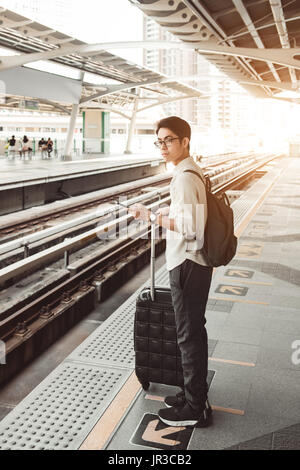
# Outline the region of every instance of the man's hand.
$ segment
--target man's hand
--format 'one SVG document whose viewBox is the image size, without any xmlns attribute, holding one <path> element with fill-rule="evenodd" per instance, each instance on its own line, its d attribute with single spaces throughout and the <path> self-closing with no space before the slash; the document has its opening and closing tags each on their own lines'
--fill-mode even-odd
<svg viewBox="0 0 300 470">
<path fill-rule="evenodd" d="M 128 212 L 136 219 L 140 219 L 147 222 L 150 220 L 150 211 L 147 207 L 142 204 L 138 203 L 136 203 L 129 207 Z"/>
<path fill-rule="evenodd" d="M 156 212 L 156 215 L 167 216 L 169 215 L 170 208 L 168 205 L 167 207 L 163 207 L 159 208 Z"/>
</svg>

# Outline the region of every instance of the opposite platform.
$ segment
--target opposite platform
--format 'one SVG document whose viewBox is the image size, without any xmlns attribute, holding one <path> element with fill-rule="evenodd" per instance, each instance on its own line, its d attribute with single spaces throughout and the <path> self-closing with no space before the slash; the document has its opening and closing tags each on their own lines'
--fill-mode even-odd
<svg viewBox="0 0 300 470">
<path fill-rule="evenodd" d="M 71 197 L 124 183 L 159 174 L 165 171 L 166 165 L 162 158 L 154 153 L 150 155 L 101 155 L 96 158 L 86 157 L 79 157 L 71 161 L 62 161 L 52 158 L 45 160 L 35 157 L 31 160 L 20 160 L 18 156 L 11 160 L 1 161 L 0 192 L 0 215 L 6 214 L 51 202 L 61 198 L 63 194 Z"/>
</svg>

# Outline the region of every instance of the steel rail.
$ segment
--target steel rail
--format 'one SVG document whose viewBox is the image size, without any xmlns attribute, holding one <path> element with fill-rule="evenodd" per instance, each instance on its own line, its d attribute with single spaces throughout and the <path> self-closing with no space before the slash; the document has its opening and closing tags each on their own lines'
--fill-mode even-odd
<svg viewBox="0 0 300 470">
<path fill-rule="evenodd" d="M 57 225 L 53 227 L 46 229 L 37 232 L 1 245 L 0 246 L 0 255 L 6 254 L 14 250 L 24 247 L 28 247 L 32 243 L 40 241 L 52 235 L 58 234 L 68 229 L 76 227 L 84 223 L 95 220 L 95 223 L 100 218 L 115 212 L 117 206 L 109 208 L 99 209 L 96 211 L 63 223 Z M 124 201 L 124 204 L 128 206 L 168 192 L 170 186 L 166 186 L 152 191 L 146 194 Z"/>
<path fill-rule="evenodd" d="M 23 225 L 29 223 L 30 225 L 34 224 L 43 223 L 43 221 L 48 221 L 50 217 L 54 216 L 56 218 L 59 216 L 63 216 L 67 213 L 78 211 L 89 207 L 109 201 L 112 195 L 109 191 L 112 188 L 110 188 L 106 188 L 63 200 L 59 200 L 52 202 L 56 207 L 42 206 L 40 215 L 31 215 L 30 217 L 22 211 L 21 217 L 16 220 L 4 223 L 3 222 L 3 216 L 0 217 L 0 233 L 11 229 L 13 230 L 18 229 L 18 225 Z M 113 187 L 115 192 L 112 197 L 120 197 L 124 196 L 128 197 L 131 193 L 142 190 L 146 185 L 151 186 L 156 186 L 165 183 L 166 185 L 170 181 L 172 176 L 167 171 L 166 173 L 140 179 L 134 182 L 122 183 L 119 185 Z M 62 201 L 64 204 L 60 204 Z"/>
<path fill-rule="evenodd" d="M 222 183 L 216 186 L 215 191 L 217 193 L 223 192 L 227 190 L 231 187 L 236 183 L 240 183 L 246 178 L 262 166 L 273 160 L 282 156 L 283 155 L 279 153 L 274 156 L 268 158 L 267 156 L 263 161 L 262 161 L 258 163 L 253 167 L 249 170 L 249 169 L 245 171 L 246 172 L 234 176 L 231 180 L 224 183 Z M 217 174 L 216 178 L 219 176 Z"/>
</svg>

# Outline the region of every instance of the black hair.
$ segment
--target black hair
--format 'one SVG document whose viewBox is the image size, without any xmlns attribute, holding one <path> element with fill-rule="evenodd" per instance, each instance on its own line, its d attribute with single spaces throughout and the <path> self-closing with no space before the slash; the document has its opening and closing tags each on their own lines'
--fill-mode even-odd
<svg viewBox="0 0 300 470">
<path fill-rule="evenodd" d="M 169 116 L 171 117 L 164 118 L 159 121 L 156 125 L 156 134 L 159 134 L 158 133 L 161 128 L 165 128 L 169 129 L 177 135 L 180 139 L 181 140 L 185 137 L 187 137 L 190 141 L 191 137 L 191 128 L 187 121 L 184 120 L 176 116 Z M 190 146 L 188 146 L 188 151 L 190 148 Z"/>
</svg>

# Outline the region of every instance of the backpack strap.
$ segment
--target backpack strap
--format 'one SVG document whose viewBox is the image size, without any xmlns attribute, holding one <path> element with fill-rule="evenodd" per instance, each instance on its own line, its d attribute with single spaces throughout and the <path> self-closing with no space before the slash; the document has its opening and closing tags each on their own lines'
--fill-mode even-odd
<svg viewBox="0 0 300 470">
<path fill-rule="evenodd" d="M 209 179 L 203 178 L 197 171 L 191 170 L 185 170 L 184 172 L 190 173 L 194 174 L 200 178 L 204 185 L 206 190 L 210 191 L 210 187 L 211 187 Z"/>
<path fill-rule="evenodd" d="M 211 192 L 211 182 L 209 178 L 210 177 L 205 177 L 205 181 L 199 173 L 193 170 L 186 170 L 183 172 L 187 172 L 192 173 L 199 177 L 203 183 L 205 187 L 206 191 Z M 230 207 L 230 202 L 228 197 L 226 193 L 224 192 L 217 196 L 218 198 L 223 200 L 226 205 Z"/>
</svg>

